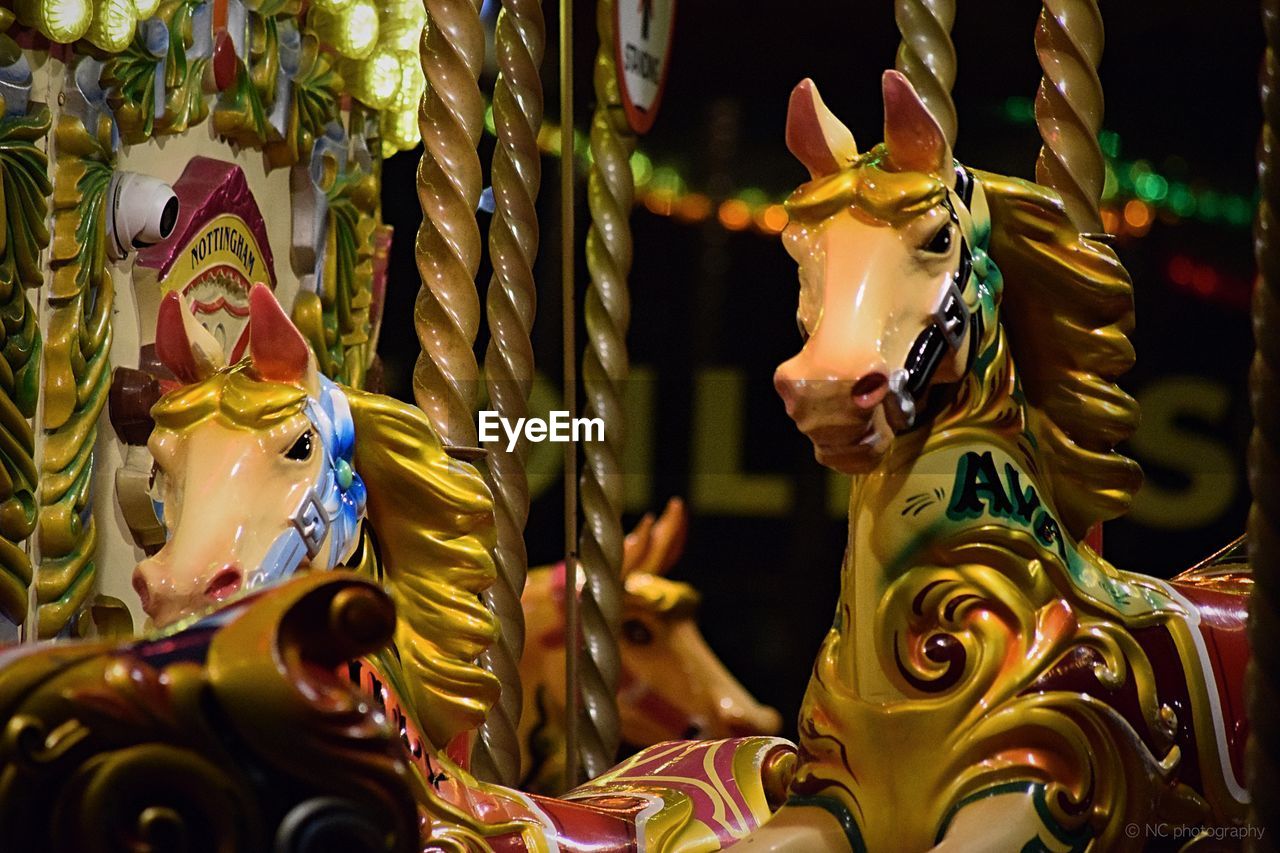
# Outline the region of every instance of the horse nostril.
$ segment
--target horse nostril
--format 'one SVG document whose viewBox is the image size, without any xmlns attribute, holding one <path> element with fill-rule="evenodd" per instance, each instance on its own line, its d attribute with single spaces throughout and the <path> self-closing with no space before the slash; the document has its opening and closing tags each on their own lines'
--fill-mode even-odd
<svg viewBox="0 0 1280 853">
<path fill-rule="evenodd" d="M 883 372 L 873 372 L 865 375 L 854 384 L 851 390 L 851 397 L 860 405 L 868 408 L 879 403 L 887 390 L 888 378 Z"/>
<path fill-rule="evenodd" d="M 206 587 L 205 596 L 210 599 L 220 601 L 240 590 L 243 578 L 241 573 L 236 567 L 228 565 L 217 572 Z"/>
<path fill-rule="evenodd" d="M 140 569 L 136 568 L 132 574 L 131 583 L 133 588 L 139 597 L 141 605 L 144 611 L 148 610 L 150 603 L 150 591 L 147 583 Z"/>
</svg>

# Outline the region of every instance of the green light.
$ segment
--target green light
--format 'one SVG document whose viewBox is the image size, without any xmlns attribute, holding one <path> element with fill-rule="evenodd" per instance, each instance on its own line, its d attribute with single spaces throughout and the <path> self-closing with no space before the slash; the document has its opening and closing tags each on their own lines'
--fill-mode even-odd
<svg viewBox="0 0 1280 853">
<path fill-rule="evenodd" d="M 633 154 L 630 159 L 630 165 L 636 187 L 642 187 L 646 186 L 653 176 L 654 171 L 652 162 L 648 156 L 641 151 L 637 150 Z"/>
<path fill-rule="evenodd" d="M 1179 182 L 1170 185 L 1168 196 L 1168 204 L 1174 213 L 1182 217 L 1192 216 L 1196 209 L 1196 201 L 1194 195 L 1186 184 Z"/>
<path fill-rule="evenodd" d="M 496 135 L 496 128 L 493 108 L 491 104 L 486 107 L 483 120 L 485 130 L 491 135 Z"/>
<path fill-rule="evenodd" d="M 1211 221 L 1219 217 L 1222 212 L 1221 200 L 1218 194 L 1211 190 L 1206 190 L 1200 194 L 1198 202 L 1198 207 L 1201 218 L 1207 221 Z"/>
<path fill-rule="evenodd" d="M 1166 179 L 1158 174 L 1149 172 L 1142 175 L 1135 180 L 1135 189 L 1139 198 L 1150 203 L 1162 201 L 1168 193 L 1168 183 Z"/>
<path fill-rule="evenodd" d="M 761 189 L 754 187 L 749 187 L 744 189 L 737 194 L 737 198 L 745 203 L 754 210 L 769 203 L 769 196 Z"/>
<path fill-rule="evenodd" d="M 669 166 L 662 166 L 654 169 L 651 181 L 652 189 L 678 194 L 683 193 L 683 182 L 678 172 Z"/>
<path fill-rule="evenodd" d="M 1254 213 L 1253 207 L 1245 197 L 1236 195 L 1229 198 L 1224 205 L 1224 213 L 1229 222 L 1237 226 L 1247 226 L 1252 222 Z"/>
<path fill-rule="evenodd" d="M 1035 121 L 1034 103 L 1031 98 L 1016 96 L 1005 99 L 1003 110 L 1006 120 L 1016 124 L 1029 124 Z"/>
<path fill-rule="evenodd" d="M 1098 138 L 1100 147 L 1104 154 L 1112 158 L 1118 158 L 1120 154 L 1120 139 L 1119 134 L 1113 131 L 1104 130 L 1099 133 Z"/>
</svg>

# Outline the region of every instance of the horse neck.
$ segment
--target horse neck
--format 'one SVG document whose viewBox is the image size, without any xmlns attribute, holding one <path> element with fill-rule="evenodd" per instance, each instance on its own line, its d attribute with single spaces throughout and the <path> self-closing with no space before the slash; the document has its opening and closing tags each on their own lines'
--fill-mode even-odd
<svg viewBox="0 0 1280 853">
<path fill-rule="evenodd" d="M 878 635 L 876 613 L 890 584 L 919 561 L 915 553 L 937 535 L 929 529 L 945 506 L 955 481 L 954 458 L 964 451 L 994 449 L 1013 456 L 1030 445 L 1016 440 L 1027 428 L 1031 414 L 1019 389 L 1017 376 L 1002 329 L 995 323 L 978 347 L 979 356 L 951 400 L 929 423 L 896 438 L 893 446 L 875 471 L 853 478 L 848 511 L 848 539 L 842 565 L 840 597 L 833 627 L 833 650 L 839 671 L 864 699 L 887 701 L 902 696 L 884 674 L 878 650 L 886 641 Z M 1023 482 L 1043 496 L 1048 492 L 1039 482 Z M 1026 464 L 1027 469 L 1044 470 L 1044 465 Z"/>
</svg>

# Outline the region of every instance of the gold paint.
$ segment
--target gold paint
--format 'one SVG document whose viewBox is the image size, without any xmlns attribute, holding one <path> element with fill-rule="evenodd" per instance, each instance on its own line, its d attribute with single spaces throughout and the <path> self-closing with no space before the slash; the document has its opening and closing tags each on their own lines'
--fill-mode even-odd
<svg viewBox="0 0 1280 853">
<path fill-rule="evenodd" d="M 35 312 L 25 292 L 42 284 L 41 253 L 50 241 L 45 219 L 51 186 L 47 177 L 48 159 L 40 144 L 50 128 L 50 113 L 43 104 L 32 103 L 24 116 L 4 116 L 4 98 L 0 97 L 0 238 L 0 314 L 8 318 L 0 332 L 0 461 L 0 594 L 0 615 L 19 625 L 26 620 L 32 565 L 23 543 L 36 530 L 38 474 L 34 458 L 34 435 L 28 420 L 34 416 L 37 402 L 41 339 Z M 0 43 L 17 48 L 8 37 L 0 33 Z M 13 21 L 12 17 L 0 23 L 0 31 Z"/>
<path fill-rule="evenodd" d="M 53 186 L 53 235 L 50 259 L 49 313 L 44 351 L 44 442 L 40 462 L 41 475 L 39 530 L 40 565 L 36 574 L 37 632 L 42 639 L 58 634 L 80 614 L 94 589 L 97 530 L 91 513 L 81 522 L 88 506 L 98 419 L 106 400 L 110 379 L 109 362 L 113 284 L 106 267 L 104 204 L 114 159 L 110 148 L 110 118 L 102 117 L 97 128 L 89 129 L 75 115 L 61 114 L 55 132 L 56 157 Z"/>
<path fill-rule="evenodd" d="M 53 644 L 7 664 L 0 692 L 8 723 L 0 742 L 0 820 L 5 825 L 7 850 L 122 849 L 178 837 L 197 838 L 211 850 L 268 850 L 275 828 L 262 805 L 273 791 L 292 790 L 302 799 L 334 795 L 348 800 L 386 834 L 387 850 L 402 853 L 420 849 L 417 797 L 395 734 L 334 671 L 341 662 L 381 647 L 395 619 L 391 604 L 377 589 L 348 575 L 326 573 L 302 577 L 253 603 L 246 612 L 214 634 L 204 663 L 177 661 L 160 666 L 142 659 L 130 646 L 112 643 Z M 228 735 L 239 745 L 233 752 L 224 747 Z"/>
<path fill-rule="evenodd" d="M 295 303 L 291 318 L 307 340 L 317 358 L 319 369 L 327 376 L 350 387 L 361 388 L 373 354 L 370 350 L 373 267 L 376 230 L 381 227 L 378 192 L 380 166 L 375 161 L 372 172 L 363 172 L 358 165 L 349 165 L 350 171 L 327 176 L 324 185 L 328 207 L 328 224 L 320 293 L 300 292 Z M 350 119 L 353 129 L 363 124 L 363 114 L 356 110 Z"/>
<path fill-rule="evenodd" d="M 283 139 L 263 140 L 264 151 L 270 168 L 309 163 L 315 138 L 323 133 L 330 122 L 339 119 L 339 100 L 343 85 L 342 79 L 333 68 L 329 58 L 321 50 L 321 43 L 312 33 L 303 33 L 298 71 L 290 81 L 291 95 L 286 114 L 286 124 Z"/>
<path fill-rule="evenodd" d="M 972 310 L 989 313 L 975 352 L 984 353 L 929 424 L 895 437 L 883 460 L 855 478 L 849 506 L 849 541 L 835 623 L 823 644 L 800 712 L 801 757 L 791 789 L 792 797 L 824 797 L 841 803 L 856 823 L 867 849 L 929 849 L 947 830 L 959 804 L 1005 783 L 1043 784 L 1047 813 L 1061 829 L 1088 832 L 1092 850 L 1133 849 L 1124 827 L 1162 821 L 1192 824 L 1239 821 L 1244 815 L 1223 781 L 1207 702 L 1213 676 L 1200 670 L 1186 615 L 1160 582 L 1118 570 L 1077 540 L 1094 524 L 1124 512 L 1142 478 L 1138 466 L 1115 449 L 1137 426 L 1137 405 L 1114 382 L 1132 365 L 1132 284 L 1110 248 L 1080 235 L 1052 190 L 979 171 L 973 207 L 960 215 L 967 232 L 990 229 L 989 257 L 975 241 L 974 266 L 981 278 L 992 263 L 1003 278 L 1002 291 L 965 290 Z M 793 197 L 790 236 L 804 282 L 842 274 L 821 265 L 847 261 L 855 252 L 819 252 L 820 215 L 841 216 L 866 200 L 861 188 L 899 184 L 869 219 L 905 228 L 922 200 L 936 194 L 937 176 L 871 174 L 889 165 L 875 150 L 848 168 L 859 173 L 808 184 Z M 1060 522 L 1072 561 L 1009 520 L 992 516 L 964 519 L 943 514 L 960 455 L 976 447 L 1010 461 Z M 1195 791 L 1178 775 L 1185 757 L 1173 740 L 1178 712 L 1157 693 L 1153 662 L 1134 637 L 1141 628 L 1168 629 L 1181 653 L 1205 789 Z M 1081 657 L 1103 687 L 1130 684 L 1140 713 L 1132 725 L 1102 701 L 1083 693 L 1040 683 L 1054 668 Z M 916 517 L 902 511 L 904 496 L 936 490 L 939 497 Z M 830 819 L 796 807 L 793 819 L 818 832 Z M 994 843 L 988 834 L 969 845 Z"/>
</svg>

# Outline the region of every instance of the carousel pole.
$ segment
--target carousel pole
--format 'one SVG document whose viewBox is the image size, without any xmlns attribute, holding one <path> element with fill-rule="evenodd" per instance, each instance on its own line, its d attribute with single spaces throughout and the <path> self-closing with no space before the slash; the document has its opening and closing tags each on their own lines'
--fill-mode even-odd
<svg viewBox="0 0 1280 853">
<path fill-rule="evenodd" d="M 1251 372 L 1251 396 L 1254 425 L 1249 447 L 1248 472 L 1253 501 L 1248 520 L 1249 561 L 1254 582 L 1250 603 L 1250 640 L 1252 656 L 1248 671 L 1248 698 L 1251 733 L 1248 745 L 1248 771 L 1252 801 L 1251 822 L 1266 830 L 1253 849 L 1274 849 L 1274 835 L 1280 832 L 1280 792 L 1273 783 L 1280 777 L 1280 724 L 1274 712 L 1280 700 L 1280 474 L 1280 138 L 1280 56 L 1280 0 L 1264 0 L 1262 16 L 1267 45 L 1262 66 L 1260 89 L 1264 121 L 1258 150 L 1258 173 L 1261 195 L 1255 227 L 1255 253 L 1259 272 L 1253 303 L 1253 320 L 1256 349 Z"/>
<path fill-rule="evenodd" d="M 896 55 L 896 68 L 909 79 L 941 127 L 950 145 L 954 146 L 958 129 L 957 113 L 950 94 L 956 78 L 956 54 L 950 35 L 955 16 L 955 0 L 895 0 L 895 17 L 902 39 Z"/>
<path fill-rule="evenodd" d="M 514 423 L 528 415 L 528 401 L 534 376 L 534 356 L 531 335 L 536 306 L 536 286 L 533 270 L 539 239 L 536 201 L 542 172 L 537 138 L 544 107 L 539 73 L 545 46 L 545 25 L 540 0 L 505 0 L 496 25 L 495 40 L 499 71 L 492 100 L 498 143 L 491 163 L 495 210 L 489 233 L 489 252 L 494 270 L 487 294 L 487 316 L 490 339 L 485 355 L 484 370 L 491 406 L 504 418 Z M 524 536 L 530 502 L 526 471 L 527 442 L 523 437 L 511 453 L 501 442 L 489 451 L 487 475 L 495 501 L 498 581 L 488 599 L 503 628 L 498 641 L 487 654 L 486 665 L 499 677 L 503 690 L 483 727 L 473 760 L 476 773 L 512 786 L 518 782 L 520 754 L 517 732 L 523 696 L 518 668 L 524 644 L 524 621 L 521 599 L 528 568 Z"/>
<path fill-rule="evenodd" d="M 1104 162 L 1097 136 L 1102 122 L 1104 99 L 1097 69 L 1102 53 L 1104 39 L 1103 20 L 1096 0 L 1044 0 L 1034 40 L 1043 74 L 1035 102 L 1036 120 L 1044 143 L 1036 164 L 1036 180 L 1058 192 L 1074 226 L 1083 233 L 1102 233 L 1099 207 L 1104 181 Z"/>
<path fill-rule="evenodd" d="M 475 417 L 480 369 L 473 349 L 480 321 L 480 302 L 475 280 L 483 248 L 476 211 L 482 190 L 482 173 L 478 150 L 485 108 L 478 81 L 484 56 L 485 36 L 480 16 L 481 0 L 425 0 L 426 21 L 419 47 L 426 83 L 419 112 L 419 127 L 424 148 L 417 172 L 417 191 L 424 217 L 414 247 L 421 283 L 414 310 L 414 323 L 421 349 L 415 365 L 412 384 L 415 400 L 446 445 L 472 448 L 478 443 Z M 482 773 L 493 772 L 499 761 L 489 757 L 493 744 L 478 741 L 472 745 L 479 754 Z M 519 748 L 513 743 L 504 752 Z"/>
<path fill-rule="evenodd" d="M 577 416 L 576 269 L 576 211 L 574 134 L 575 122 L 573 72 L 574 42 L 574 0 L 560 0 L 559 23 L 560 170 L 560 223 L 562 326 L 562 353 L 563 405 L 571 419 Z M 580 707 L 579 696 L 579 642 L 580 630 L 578 595 L 565 594 L 565 694 L 563 790 L 571 789 L 578 784 L 580 761 L 578 740 Z M 576 443 L 571 441 L 564 445 L 564 553 L 566 593 L 577 589 L 578 567 L 578 455 Z"/>
<path fill-rule="evenodd" d="M 474 417 L 478 388 L 478 367 L 473 348 L 480 320 L 480 305 L 475 280 L 483 248 L 476 213 L 482 189 L 482 174 L 478 151 L 485 107 L 478 83 L 484 55 L 485 36 L 480 17 L 480 0 L 425 0 L 427 18 L 420 51 L 427 84 L 419 113 L 419 126 L 425 149 L 417 173 L 418 194 L 424 216 L 416 241 L 416 260 L 422 282 L 415 306 L 415 326 L 422 350 L 414 367 L 413 386 L 416 403 L 423 409 L 446 445 L 473 447 L 478 442 Z"/>
<path fill-rule="evenodd" d="M 586 653 L 580 667 L 581 695 L 585 723 L 579 731 L 583 765 L 588 777 L 597 776 L 614 763 L 620 739 L 616 693 L 620 665 L 617 636 L 621 617 L 623 536 L 621 520 L 624 488 L 621 466 L 625 437 L 623 390 L 629 371 L 626 339 L 631 310 L 626 280 L 632 263 L 632 241 L 629 218 L 634 199 L 634 181 L 629 161 L 637 143 L 624 113 L 615 59 L 614 0 L 598 0 L 597 9 L 598 50 L 594 67 L 595 108 L 589 133 L 593 158 L 588 179 L 588 199 L 591 221 L 585 244 L 590 281 L 586 293 L 585 315 L 588 343 L 582 366 L 587 415 L 604 420 L 604 440 L 583 443 L 585 466 L 580 481 L 584 521 L 578 546 L 585 582 L 579 610 Z"/>
</svg>

